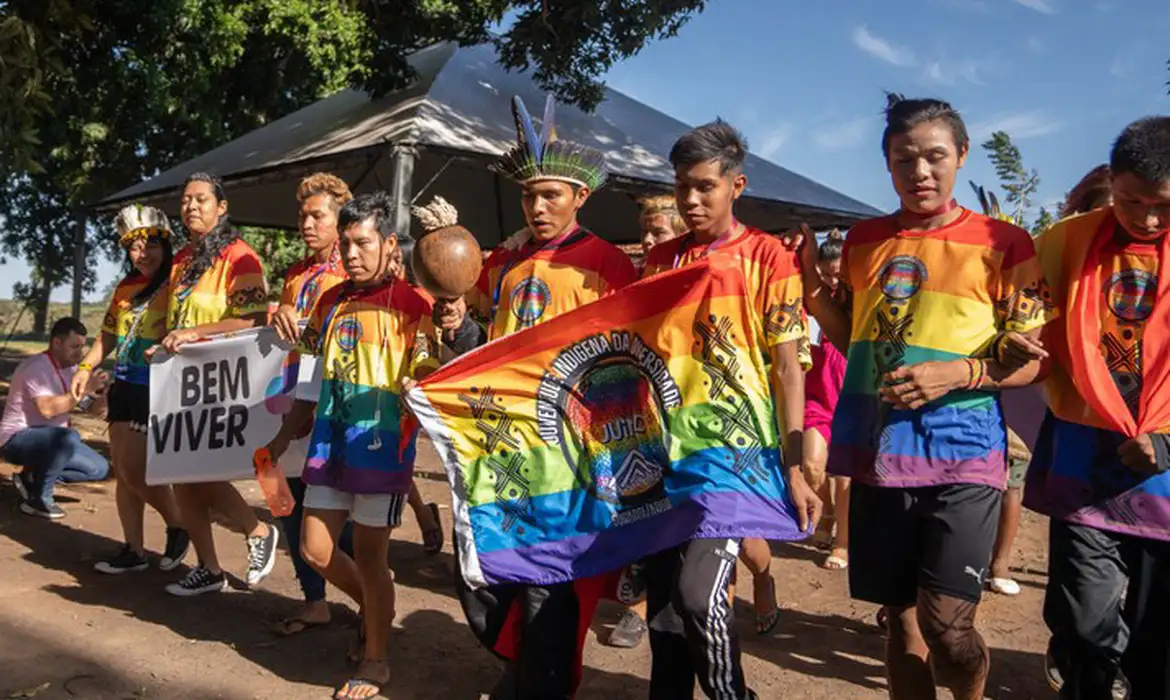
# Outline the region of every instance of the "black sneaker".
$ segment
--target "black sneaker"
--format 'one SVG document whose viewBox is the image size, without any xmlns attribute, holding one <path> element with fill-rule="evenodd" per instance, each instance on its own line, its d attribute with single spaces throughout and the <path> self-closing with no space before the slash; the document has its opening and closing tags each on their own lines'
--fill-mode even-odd
<svg viewBox="0 0 1170 700">
<path fill-rule="evenodd" d="M 159 562 L 159 568 L 163 571 L 171 571 L 180 565 L 187 554 L 190 544 L 188 532 L 181 528 L 167 528 L 166 535 L 166 544 L 164 552 Z"/>
<path fill-rule="evenodd" d="M 627 609 L 623 614 L 619 622 L 611 632 L 605 644 L 612 647 L 628 649 L 637 647 L 645 636 L 647 632 L 647 624 L 639 615 L 632 610 Z"/>
<path fill-rule="evenodd" d="M 94 569 L 99 572 L 107 574 L 116 575 L 125 573 L 142 571 L 148 568 L 148 562 L 145 556 L 135 553 L 129 545 L 124 545 L 117 555 L 111 558 L 94 564 Z"/>
<path fill-rule="evenodd" d="M 24 500 L 20 506 L 20 510 L 24 513 L 28 515 L 54 520 L 58 520 L 65 517 L 65 512 L 53 503 L 47 504 L 39 500 Z"/>
<path fill-rule="evenodd" d="M 182 597 L 188 597 L 223 591 L 228 587 L 228 581 L 225 573 L 214 574 L 201 565 L 189 571 L 183 579 L 176 583 L 167 586 L 166 591 L 171 594 Z"/>
<path fill-rule="evenodd" d="M 255 586 L 271 573 L 274 566 L 278 541 L 279 537 L 277 528 L 269 523 L 267 536 L 250 537 L 246 540 L 249 553 L 249 564 L 246 576 L 246 581 L 249 586 Z"/>
</svg>

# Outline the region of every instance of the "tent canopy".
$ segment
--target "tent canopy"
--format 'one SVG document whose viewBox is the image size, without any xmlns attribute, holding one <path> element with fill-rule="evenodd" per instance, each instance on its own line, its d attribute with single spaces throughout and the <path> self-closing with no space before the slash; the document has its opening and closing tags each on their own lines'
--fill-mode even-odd
<svg viewBox="0 0 1170 700">
<path fill-rule="evenodd" d="M 177 215 L 179 189 L 187 176 L 200 170 L 216 173 L 225 180 L 233 220 L 239 224 L 291 229 L 297 226 L 296 185 L 302 176 L 324 169 L 345 179 L 357 193 L 385 189 L 397 199 L 399 232 L 409 232 L 408 204 L 440 194 L 460 210 L 460 221 L 489 248 L 523 226 L 518 187 L 485 167 L 515 142 L 510 100 L 519 94 L 532 110 L 541 110 L 545 96 L 525 73 L 511 73 L 498 65 L 492 45 L 463 46 L 443 43 L 421 50 L 410 59 L 419 76 L 411 87 L 375 100 L 356 90 L 342 91 L 106 198 L 94 207 L 104 213 L 130 202 L 149 203 Z M 557 109 L 557 135 L 592 146 L 606 154 L 612 180 L 583 208 L 581 222 L 600 235 L 617 243 L 638 240 L 636 196 L 671 190 L 674 174 L 665 157 L 674 141 L 690 127 L 615 90 L 607 89 L 605 99 L 592 115 L 564 104 Z M 744 169 L 750 183 L 736 210 L 741 220 L 771 231 L 806 222 L 817 228 L 848 225 L 855 220 L 880 214 L 876 209 L 758 157 L 750 156 Z"/>
</svg>

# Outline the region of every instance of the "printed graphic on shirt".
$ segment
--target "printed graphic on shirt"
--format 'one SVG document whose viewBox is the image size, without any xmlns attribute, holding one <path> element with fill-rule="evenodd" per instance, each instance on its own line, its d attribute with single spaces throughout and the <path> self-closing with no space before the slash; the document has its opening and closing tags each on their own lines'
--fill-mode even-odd
<svg viewBox="0 0 1170 700">
<path fill-rule="evenodd" d="M 488 339 L 493 340 L 547 321 L 598 299 L 637 280 L 637 273 L 630 259 L 615 246 L 581 228 L 561 242 L 540 246 L 531 244 L 516 252 L 499 248 L 489 256 L 476 286 L 466 297 L 468 308 L 488 329 Z"/>
<path fill-rule="evenodd" d="M 292 306 L 302 318 L 307 316 L 323 293 L 348 279 L 341 262 L 339 248 L 335 247 L 325 262 L 318 262 L 311 255 L 295 264 L 287 271 L 281 295 L 280 304 Z"/>
<path fill-rule="evenodd" d="M 323 364 L 323 380 L 304 473 L 305 483 L 325 485 L 351 493 L 407 493 L 411 480 L 417 429 L 406 420 L 401 407 L 402 381 L 439 366 L 433 346 L 434 331 L 430 305 L 403 281 L 395 281 L 364 289 L 343 283 L 327 291 L 315 305 L 297 350 L 318 356 Z"/>
<path fill-rule="evenodd" d="M 763 330 L 762 344 L 768 348 L 773 348 L 783 343 L 793 341 L 803 344 L 807 339 L 807 325 L 804 319 L 802 282 L 795 254 L 785 248 L 779 239 L 751 227 L 727 245 L 718 248 L 721 254 L 730 255 L 739 263 L 752 294 L 752 304 L 759 314 Z M 707 254 L 708 245 L 695 243 L 693 236 L 688 234 L 657 245 L 649 253 L 643 272 L 644 278 L 694 262 Z M 801 353 L 807 359 L 807 348 L 802 348 Z"/>
<path fill-rule="evenodd" d="M 831 472 L 877 485 L 911 487 L 956 483 L 977 483 L 1001 488 L 1005 485 L 1006 436 L 1002 411 L 996 394 L 979 391 L 955 391 L 916 411 L 896 410 L 878 395 L 887 375 L 904 366 L 985 356 L 1001 331 L 1029 332 L 1044 325 L 1052 315 L 1052 302 L 1029 235 L 1018 227 L 965 210 L 955 222 L 939 230 L 923 233 L 900 231 L 893 216 L 858 223 L 847 238 L 842 263 L 843 282 L 852 290 L 852 331 L 846 374 L 832 428 Z"/>
<path fill-rule="evenodd" d="M 240 318 L 267 311 L 267 286 L 259 256 L 242 240 L 237 240 L 229 245 L 192 286 L 179 285 L 185 269 L 191 262 L 194 245 L 189 245 L 175 255 L 171 276 L 171 290 L 168 307 L 168 329 L 186 329 L 219 322 L 228 318 Z"/>
<path fill-rule="evenodd" d="M 149 384 L 149 367 L 144 355 L 145 351 L 160 342 L 167 332 L 166 323 L 168 299 L 168 286 L 164 283 L 147 299 L 135 301 L 135 297 L 148 285 L 149 280 L 137 273 L 121 281 L 115 289 L 103 321 L 102 332 L 115 336 L 114 359 L 115 363 L 114 376 L 116 380 L 143 385 Z"/>
</svg>

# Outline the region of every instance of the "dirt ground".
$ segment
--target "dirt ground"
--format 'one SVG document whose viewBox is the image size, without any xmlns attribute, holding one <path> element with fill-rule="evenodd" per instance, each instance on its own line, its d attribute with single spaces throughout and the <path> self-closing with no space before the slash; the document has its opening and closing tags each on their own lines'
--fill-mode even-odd
<svg viewBox="0 0 1170 700">
<path fill-rule="evenodd" d="M 247 591 L 237 579 L 231 592 L 188 599 L 171 598 L 162 588 L 183 574 L 150 571 L 113 578 L 92 571 L 92 562 L 120 546 L 113 483 L 58 487 L 58 500 L 69 516 L 56 523 L 21 515 L 16 490 L 7 482 L 12 468 L 0 463 L 0 698 L 116 700 L 137 698 L 255 700 L 326 698 L 348 671 L 343 653 L 355 620 L 347 599 L 331 588 L 335 624 L 286 639 L 274 638 L 266 626 L 295 608 L 299 592 L 289 560 L 281 556 L 272 575 L 257 590 Z M 882 662 L 883 638 L 873 624 L 874 606 L 850 600 L 844 574 L 819 569 L 823 554 L 803 545 L 774 545 L 773 571 L 785 614 L 775 633 L 766 639 L 753 635 L 749 586 L 740 586 L 737 613 L 747 677 L 760 698 L 886 698 Z M 451 585 L 453 560 L 449 541 L 441 554 L 430 558 L 422 552 L 418 528 L 409 516 L 390 547 L 398 588 L 398 614 L 391 642 L 392 678 L 382 695 L 393 700 L 475 700 L 487 696 L 500 664 L 477 644 L 466 627 Z M 993 650 L 989 698 L 1012 700 L 1053 697 L 1043 678 L 1042 657 L 1047 635 L 1040 617 L 1045 571 L 1046 522 L 1027 513 L 1017 545 L 1016 565 L 1023 592 L 1017 599 L 989 596 L 981 610 L 980 627 Z M 628 651 L 605 648 L 596 639 L 617 621 L 621 609 L 609 603 L 598 612 L 586 652 L 581 700 L 646 698 L 649 657 L 648 645 Z M 432 449 L 420 448 L 419 481 L 424 498 L 442 503 L 444 526 L 450 531 L 447 489 Z M 243 537 L 219 527 L 216 536 L 224 567 L 238 575 L 246 569 Z M 104 425 L 84 418 L 78 423 L 84 438 L 105 450 Z M 148 510 L 148 546 L 156 551 L 164 544 L 162 520 Z M 269 520 L 255 484 L 240 484 L 248 500 Z M 0 377 L 10 375 L 14 357 L 0 358 Z M 741 564 L 740 581 L 751 581 Z"/>
</svg>

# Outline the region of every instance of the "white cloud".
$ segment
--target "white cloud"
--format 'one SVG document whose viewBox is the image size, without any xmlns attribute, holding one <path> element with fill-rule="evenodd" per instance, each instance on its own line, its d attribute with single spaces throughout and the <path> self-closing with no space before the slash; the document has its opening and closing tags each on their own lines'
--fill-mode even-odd
<svg viewBox="0 0 1170 700">
<path fill-rule="evenodd" d="M 1054 6 L 1054 0 L 1013 0 L 1018 4 L 1041 13 L 1048 14 L 1056 14 L 1056 9 Z"/>
<path fill-rule="evenodd" d="M 795 126 L 791 123 L 786 122 L 778 125 L 768 133 L 764 135 L 758 148 L 753 149 L 757 154 L 766 159 L 771 159 L 780 151 L 784 144 L 790 140 L 795 132 Z"/>
<path fill-rule="evenodd" d="M 916 61 L 913 55 L 909 50 L 897 46 L 886 40 L 871 33 L 866 26 L 862 25 L 855 28 L 852 35 L 853 43 L 862 51 L 878 59 L 896 66 L 906 67 L 915 65 Z"/>
<path fill-rule="evenodd" d="M 848 121 L 820 129 L 813 134 L 813 140 L 816 147 L 822 150 L 839 150 L 851 148 L 861 145 L 865 140 L 874 121 L 874 117 L 864 116 L 852 119 Z"/>
<path fill-rule="evenodd" d="M 1041 110 L 1029 110 L 1031 111 L 1000 113 L 982 122 L 976 123 L 971 129 L 971 136 L 973 141 L 983 141 L 996 131 L 1003 131 L 1007 133 L 1016 141 L 1043 136 L 1059 131 L 1063 125 L 1058 121 L 1052 118 Z"/>
<path fill-rule="evenodd" d="M 1047 53 L 1047 44 L 1040 38 L 1034 35 L 1028 37 L 1026 43 L 1027 48 L 1032 54 L 1042 55 Z"/>
<path fill-rule="evenodd" d="M 964 81 L 978 85 L 985 84 L 981 77 L 982 62 L 972 59 L 967 59 L 957 62 L 952 62 L 944 60 L 934 60 L 925 65 L 926 76 L 929 80 L 944 85 L 954 85 L 960 81 Z"/>
</svg>

